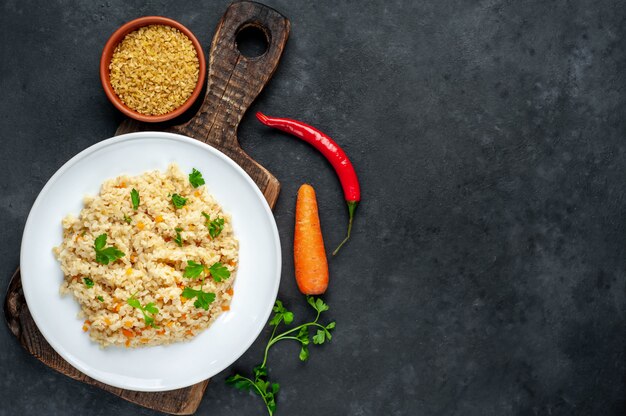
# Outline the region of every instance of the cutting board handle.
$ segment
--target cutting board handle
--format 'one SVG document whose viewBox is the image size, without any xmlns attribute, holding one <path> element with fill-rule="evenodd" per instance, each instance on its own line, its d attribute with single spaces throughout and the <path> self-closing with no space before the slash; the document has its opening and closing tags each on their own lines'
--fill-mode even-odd
<svg viewBox="0 0 626 416">
<path fill-rule="evenodd" d="M 236 134 L 238 126 L 244 114 L 275 72 L 290 32 L 290 24 L 288 19 L 270 7 L 254 2 L 238 2 L 230 5 L 219 23 L 210 48 L 207 93 L 197 114 L 187 122 L 172 129 L 177 132 L 197 139 L 226 151 L 229 156 L 242 152 Z M 252 26 L 260 29 L 265 35 L 268 44 L 266 52 L 257 57 L 247 57 L 238 50 L 236 39 L 241 30 Z"/>
</svg>

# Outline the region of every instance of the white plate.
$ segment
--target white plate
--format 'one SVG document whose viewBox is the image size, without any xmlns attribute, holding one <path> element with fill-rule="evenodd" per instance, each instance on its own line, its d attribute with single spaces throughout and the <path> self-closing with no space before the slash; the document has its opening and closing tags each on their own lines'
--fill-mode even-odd
<svg viewBox="0 0 626 416">
<path fill-rule="evenodd" d="M 141 391 L 163 391 L 185 387 L 209 378 L 229 366 L 246 351 L 259 334 L 268 318 L 277 295 L 281 268 L 280 244 L 274 217 L 265 199 L 250 177 L 232 160 L 214 148 L 185 136 L 160 132 L 142 132 L 123 135 L 103 141 L 84 150 L 59 169 L 41 191 L 32 208 L 25 226 L 21 250 L 21 276 L 25 297 L 34 321 L 50 345 L 67 361 L 82 372 L 99 381 L 120 388 Z M 85 194 L 97 194 L 103 181 L 123 174 L 136 175 L 148 170 L 165 169 L 170 162 L 177 162 L 183 172 L 190 172 L 193 166 L 202 172 L 209 191 L 232 217 L 235 234 L 240 243 L 239 264 L 230 311 L 223 314 L 206 330 L 190 341 L 170 345 L 135 349 L 112 347 L 103 350 L 82 331 L 82 320 L 78 319 L 79 305 L 71 295 L 60 297 L 59 290 L 63 277 L 60 267 L 51 250 L 62 242 L 61 219 L 69 213 L 78 215 L 83 206 L 82 201 Z"/>
</svg>

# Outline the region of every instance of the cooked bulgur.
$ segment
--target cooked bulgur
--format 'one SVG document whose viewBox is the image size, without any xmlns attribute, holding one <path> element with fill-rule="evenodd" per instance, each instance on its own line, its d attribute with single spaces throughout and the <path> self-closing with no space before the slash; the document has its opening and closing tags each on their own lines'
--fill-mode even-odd
<svg viewBox="0 0 626 416">
<path fill-rule="evenodd" d="M 105 181 L 98 196 L 85 196 L 84 206 L 78 218 L 70 215 L 63 219 L 63 243 L 54 250 L 65 276 L 60 290 L 62 294 L 71 293 L 81 305 L 80 317 L 84 320 L 83 330 L 89 332 L 90 338 L 103 346 L 120 345 L 131 347 L 163 344 L 190 339 L 211 324 L 217 316 L 229 308 L 238 259 L 238 243 L 234 236 L 230 216 L 225 213 L 203 185 L 194 189 L 187 178 L 173 163 L 165 172 L 151 171 L 135 177 L 123 176 Z M 105 246 L 114 247 L 124 256 L 115 255 L 107 265 L 96 259 L 96 240 L 104 234 L 108 237 Z M 183 297 L 185 288 L 214 295 L 214 299 L 208 306 L 208 311 L 196 305 L 197 298 Z M 200 275 L 192 278 L 185 274 L 189 264 L 203 264 L 196 271 Z M 219 279 L 210 272 L 217 263 L 223 273 L 230 272 L 230 277 Z M 221 233 L 210 228 L 210 220 L 218 221 L 219 217 L 223 219 Z M 174 193 L 187 201 L 179 209 L 171 202 Z M 132 189 L 137 191 L 138 201 L 131 198 Z"/>
</svg>

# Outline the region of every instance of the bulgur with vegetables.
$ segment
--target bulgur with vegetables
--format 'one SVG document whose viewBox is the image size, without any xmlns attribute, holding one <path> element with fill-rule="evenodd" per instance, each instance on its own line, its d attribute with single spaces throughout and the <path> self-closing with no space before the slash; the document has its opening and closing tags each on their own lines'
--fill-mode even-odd
<svg viewBox="0 0 626 416">
<path fill-rule="evenodd" d="M 63 242 L 53 250 L 61 264 L 64 275 L 61 293 L 72 293 L 81 306 L 80 316 L 84 319 L 83 331 L 88 332 L 91 338 L 103 346 L 118 345 L 133 347 L 164 344 L 190 339 L 206 328 L 222 313 L 228 310 L 233 294 L 232 288 L 238 261 L 238 243 L 234 236 L 230 216 L 224 212 L 207 190 L 200 172 L 195 169 L 187 176 L 173 163 L 166 172 L 152 171 L 133 177 L 123 176 L 105 181 L 99 195 L 85 198 L 85 206 L 77 219 L 70 215 L 63 220 Z M 206 219 L 206 215 L 220 219 L 219 233 Z"/>
</svg>

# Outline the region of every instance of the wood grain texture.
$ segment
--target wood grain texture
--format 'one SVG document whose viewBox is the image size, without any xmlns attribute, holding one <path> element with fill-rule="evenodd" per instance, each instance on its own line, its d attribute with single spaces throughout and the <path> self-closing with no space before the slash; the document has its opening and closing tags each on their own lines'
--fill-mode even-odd
<svg viewBox="0 0 626 416">
<path fill-rule="evenodd" d="M 237 128 L 245 112 L 267 83 L 277 67 L 290 31 L 290 23 L 284 16 L 269 7 L 253 2 L 241 2 L 230 5 L 219 23 L 211 45 L 209 57 L 208 83 L 205 97 L 196 114 L 186 122 L 179 124 L 143 124 L 133 120 L 125 120 L 116 131 L 116 135 L 137 131 L 163 130 L 185 135 L 200 140 L 222 151 L 243 167 L 259 187 L 272 209 L 278 197 L 281 185 L 275 177 L 243 151 L 237 138 Z M 30 314 L 23 294 L 19 268 L 12 277 L 7 292 L 4 305 L 5 318 L 11 331 L 26 350 L 46 365 L 74 379 L 103 389 L 139 405 L 166 413 L 183 415 L 194 414 L 208 385 L 208 379 L 189 387 L 172 391 L 151 393 L 131 391 L 117 388 L 98 382 L 77 370 L 59 356 L 46 341 L 36 326 Z M 260 57 L 248 58 L 238 51 L 235 38 L 238 32 L 249 25 L 262 29 L 268 42 L 268 50 Z"/>
</svg>

